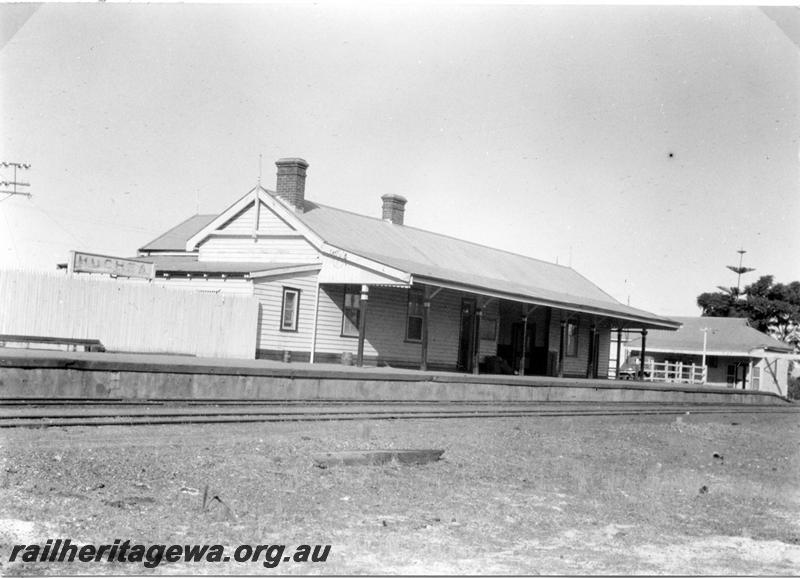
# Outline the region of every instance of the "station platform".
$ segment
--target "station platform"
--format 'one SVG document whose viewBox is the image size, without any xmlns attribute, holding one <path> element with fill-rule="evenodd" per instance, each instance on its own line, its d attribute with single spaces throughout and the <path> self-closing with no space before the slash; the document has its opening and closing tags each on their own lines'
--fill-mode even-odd
<svg viewBox="0 0 800 578">
<path fill-rule="evenodd" d="M 783 405 L 791 402 L 773 393 L 710 386 L 536 376 L 482 375 L 401 369 L 388 367 L 359 367 L 331 364 L 285 363 L 273 361 L 202 358 L 171 355 L 57 351 L 29 349 L 0 348 L 0 400 L 27 399 L 233 400 L 318 401 L 383 401 L 430 402 L 443 401 L 546 402 L 550 401 L 744 404 Z"/>
</svg>

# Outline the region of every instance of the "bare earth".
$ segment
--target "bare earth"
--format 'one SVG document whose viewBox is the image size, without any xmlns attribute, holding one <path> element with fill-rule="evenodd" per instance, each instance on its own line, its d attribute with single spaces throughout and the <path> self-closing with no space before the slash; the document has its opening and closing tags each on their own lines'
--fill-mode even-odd
<svg viewBox="0 0 800 578">
<path fill-rule="evenodd" d="M 800 413 L 746 415 L 472 419 L 264 424 L 30 429 L 2 431 L 0 481 L 0 572 L 6 575 L 260 573 L 287 574 L 434 574 L 705 574 L 790 575 L 800 573 Z M 302 544 L 331 544 L 327 562 L 283 563 L 271 570 L 258 563 L 162 563 L 152 570 L 134 562 L 8 563 L 12 544 L 44 544 L 48 538 L 68 538 L 79 544 L 111 544 L 116 538 L 143 544 L 221 544 L 231 551 L 239 544 L 287 544 L 287 552 Z M 388 448 L 444 448 L 443 460 L 429 465 L 340 466 L 322 469 L 312 464 L 313 453 L 341 450 Z M 220 496 L 202 508 L 205 487 L 209 497 Z"/>
</svg>

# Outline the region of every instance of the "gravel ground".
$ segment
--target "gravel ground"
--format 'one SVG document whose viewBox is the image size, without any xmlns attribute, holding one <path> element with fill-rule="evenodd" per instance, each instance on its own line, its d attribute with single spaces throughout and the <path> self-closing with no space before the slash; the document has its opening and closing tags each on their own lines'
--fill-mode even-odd
<svg viewBox="0 0 800 578">
<path fill-rule="evenodd" d="M 517 418 L 126 427 L 121 426 L 4 430 L 0 469 L 0 571 L 6 575 L 260 573 L 287 574 L 702 574 L 793 575 L 800 573 L 800 415 L 784 414 Z M 123 562 L 26 562 L 9 560 L 13 544 L 40 544 L 59 537 L 80 544 L 112 544 L 115 539 L 141 544 L 222 544 L 229 555 L 239 544 L 287 545 L 285 554 L 293 554 L 298 545 L 332 545 L 326 562 L 284 562 L 270 570 L 259 562 L 162 562 L 154 568 Z M 329 450 L 444 448 L 443 460 L 423 466 L 406 465 L 315 467 L 310 456 Z"/>
</svg>

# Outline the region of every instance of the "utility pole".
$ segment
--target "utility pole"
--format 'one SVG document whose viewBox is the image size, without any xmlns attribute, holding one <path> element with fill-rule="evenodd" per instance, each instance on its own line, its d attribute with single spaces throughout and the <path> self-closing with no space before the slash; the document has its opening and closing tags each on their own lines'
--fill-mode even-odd
<svg viewBox="0 0 800 578">
<path fill-rule="evenodd" d="M 704 326 L 701 330 L 703 333 L 703 349 L 701 365 L 702 365 L 703 377 L 703 383 L 705 384 L 707 381 L 707 369 L 706 365 L 707 357 L 707 337 L 709 328 Z"/>
<path fill-rule="evenodd" d="M 11 187 L 11 190 L 0 190 L 0 193 L 11 195 L 19 195 L 31 197 L 31 193 L 25 191 L 21 191 L 16 187 L 29 187 L 31 183 L 17 181 L 17 170 L 28 170 L 32 166 L 26 163 L 8 162 L 2 161 L 0 163 L 0 167 L 5 168 L 13 167 L 13 180 L 9 181 L 0 181 L 0 187 Z"/>
<path fill-rule="evenodd" d="M 736 296 L 738 297 L 740 293 L 740 282 L 742 274 L 750 272 L 755 271 L 755 268 L 743 267 L 742 264 L 743 256 L 746 252 L 743 248 L 737 251 L 740 255 L 740 258 L 738 267 L 730 266 L 726 267 L 737 274 L 737 287 Z"/>
</svg>

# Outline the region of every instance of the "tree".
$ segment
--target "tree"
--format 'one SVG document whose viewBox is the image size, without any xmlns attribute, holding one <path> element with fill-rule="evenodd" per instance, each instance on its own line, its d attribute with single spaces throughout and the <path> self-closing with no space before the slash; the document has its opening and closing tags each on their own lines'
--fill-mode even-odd
<svg viewBox="0 0 800 578">
<path fill-rule="evenodd" d="M 773 275 L 765 275 L 746 287 L 740 294 L 737 288 L 720 288 L 721 292 L 705 293 L 698 296 L 697 303 L 703 310 L 702 315 L 709 317 L 747 317 L 750 325 L 760 331 L 771 334 L 778 339 L 794 345 L 796 349 L 800 347 L 800 282 L 796 281 L 787 284 L 775 283 Z"/>
<path fill-rule="evenodd" d="M 697 304 L 703 309 L 702 316 L 711 317 L 748 317 L 747 313 L 744 309 L 744 302 L 739 299 L 734 287 L 731 291 L 720 287 L 723 291 L 711 293 L 707 292 L 702 294 L 697 297 Z"/>
<path fill-rule="evenodd" d="M 800 325 L 800 282 L 795 281 L 788 284 L 774 283 L 772 275 L 766 275 L 746 288 L 748 316 L 752 326 L 761 331 L 772 333 L 778 339 L 797 345 L 798 335 L 798 329 Z"/>
</svg>

